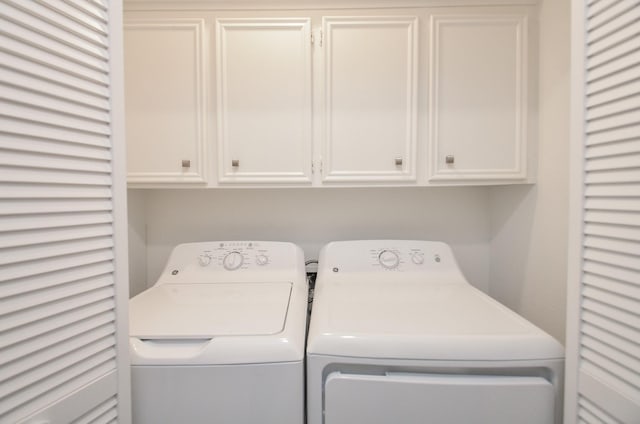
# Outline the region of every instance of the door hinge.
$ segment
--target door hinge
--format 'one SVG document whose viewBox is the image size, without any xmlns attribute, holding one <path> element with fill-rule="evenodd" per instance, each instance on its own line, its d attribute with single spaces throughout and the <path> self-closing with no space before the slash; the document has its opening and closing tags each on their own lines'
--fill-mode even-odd
<svg viewBox="0 0 640 424">
<path fill-rule="evenodd" d="M 323 43 L 323 34 L 322 30 L 319 30 L 317 40 L 318 38 L 318 46 L 321 47 L 322 47 Z M 312 31 L 311 36 L 311 44 L 314 45 L 315 45 L 316 37 Z"/>
</svg>

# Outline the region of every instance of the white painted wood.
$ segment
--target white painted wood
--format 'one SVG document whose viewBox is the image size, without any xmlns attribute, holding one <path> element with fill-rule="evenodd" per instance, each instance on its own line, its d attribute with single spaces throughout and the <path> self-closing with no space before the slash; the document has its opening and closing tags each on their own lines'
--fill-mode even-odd
<svg viewBox="0 0 640 424">
<path fill-rule="evenodd" d="M 3 123 L 0 130 L 0 250 L 0 421 L 10 423 L 131 422 L 128 349 L 125 147 L 124 142 L 124 91 L 122 57 L 122 10 L 120 1 L 23 2 L 10 0 L 1 3 L 2 71 L 0 78 L 0 97 Z"/>
<path fill-rule="evenodd" d="M 218 19 L 216 25 L 217 48 L 218 148 L 218 178 L 220 183 L 311 183 L 311 147 L 312 137 L 311 114 L 311 21 L 307 18 L 263 18 L 259 19 Z"/>
<path fill-rule="evenodd" d="M 529 19 L 526 13 L 518 13 L 504 9 L 490 9 L 472 14 L 464 11 L 435 12 L 430 15 L 429 113 L 430 181 L 465 180 L 524 180 L 527 176 L 527 160 L 529 137 Z M 454 158 L 452 163 L 447 163 L 447 156 Z"/>
<path fill-rule="evenodd" d="M 322 162 L 322 176 L 324 182 L 402 181 L 407 182 L 416 180 L 416 148 L 418 41 L 418 19 L 414 17 L 377 16 L 373 17 L 323 17 L 324 77 L 324 127 Z"/>
<path fill-rule="evenodd" d="M 207 180 L 207 169 L 211 168 L 207 156 L 207 126 L 208 112 L 206 100 L 208 96 L 207 50 L 209 45 L 203 18 L 148 18 L 129 18 L 125 20 L 126 105 L 127 119 L 126 123 L 128 178 L 131 187 L 158 184 L 203 185 Z M 184 160 L 189 161 L 189 166 L 183 166 Z"/>
<path fill-rule="evenodd" d="M 638 1 L 604 1 L 587 4 L 580 0 L 572 2 L 572 79 L 573 83 L 572 124 L 572 188 L 569 286 L 565 424 L 582 422 L 625 423 L 640 422 L 640 292 L 640 145 L 638 141 L 638 100 L 640 89 L 636 80 L 640 67 L 640 58 L 634 51 L 640 29 Z"/>
<path fill-rule="evenodd" d="M 324 9 L 346 9 L 361 8 L 366 9 L 395 7 L 399 8 L 458 6 L 468 6 L 473 5 L 484 6 L 507 5 L 536 5 L 540 0 L 321 0 L 272 0 L 266 7 L 263 0 L 125 0 L 126 10 L 261 10 L 265 9 L 274 10 L 286 10 L 297 9 L 302 10 L 313 9 L 317 10 Z"/>
</svg>

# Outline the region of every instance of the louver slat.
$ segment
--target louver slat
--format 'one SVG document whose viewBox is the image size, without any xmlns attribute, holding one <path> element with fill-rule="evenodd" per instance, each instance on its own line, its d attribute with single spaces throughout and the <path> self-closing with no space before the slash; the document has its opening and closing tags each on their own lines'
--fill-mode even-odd
<svg viewBox="0 0 640 424">
<path fill-rule="evenodd" d="M 640 138 L 636 138 L 635 140 L 630 140 L 607 144 L 591 146 L 586 149 L 586 159 L 601 158 L 609 156 L 632 154 L 636 152 L 640 151 Z"/>
<path fill-rule="evenodd" d="M 103 27 L 101 31 L 96 31 L 83 23 L 68 17 L 54 6 L 51 2 L 47 3 L 43 2 L 26 2 L 19 0 L 4 0 L 15 8 L 24 11 L 29 15 L 40 20 L 56 26 L 61 29 L 83 39 L 92 44 L 104 47 L 108 47 L 107 35 Z"/>
<path fill-rule="evenodd" d="M 594 13 L 590 15 L 587 26 L 587 30 L 591 31 L 613 21 L 618 17 L 628 12 L 638 5 L 635 0 L 619 0 L 617 1 L 605 1 L 606 6 L 599 9 L 597 9 L 597 4 L 593 6 L 595 7 Z"/>
<path fill-rule="evenodd" d="M 632 361 L 637 362 L 636 358 L 640 358 L 640 347 L 639 345 L 603 329 L 585 323 L 583 329 L 585 336 L 587 336 L 596 341 L 600 341 L 604 343 L 608 346 L 615 346 L 615 348 L 628 357 L 632 358 Z"/>
<path fill-rule="evenodd" d="M 0 44 L 8 54 L 32 62 L 49 66 L 53 69 L 63 72 L 70 70 L 68 73 L 73 76 L 85 79 L 91 82 L 108 86 L 108 80 L 103 71 L 82 66 L 66 57 L 57 55 L 55 52 L 55 46 L 50 46 L 48 50 L 43 50 L 37 45 L 25 41 L 29 39 L 30 34 L 25 34 L 25 39 L 18 39 L 13 37 L 12 34 L 4 31 L 6 21 L 0 20 Z M 13 67 L 10 61 L 8 67 Z"/>
<path fill-rule="evenodd" d="M 627 110 L 640 109 L 640 95 L 635 96 L 630 96 L 612 100 L 604 104 L 591 106 L 587 111 L 587 118 L 589 121 L 621 113 Z M 640 44 L 637 48 L 640 49 Z"/>
<path fill-rule="evenodd" d="M 27 58 L 13 55 L 8 52 L 0 51 L 0 61 L 6 69 L 1 74 L 7 83 L 17 86 L 37 88 L 37 84 L 46 84 L 42 90 L 52 96 L 57 96 L 65 98 L 81 98 L 86 103 L 94 103 L 105 111 L 104 104 L 108 102 L 108 87 L 101 82 L 94 82 L 73 74 L 53 68 L 44 63 L 35 62 Z M 26 80 L 44 81 L 41 83 L 37 82 L 32 86 L 22 82 Z M 25 74 L 23 78 L 19 77 L 14 80 L 15 75 Z M 61 95 L 61 90 L 69 96 Z"/>
<path fill-rule="evenodd" d="M 116 341 L 117 329 L 121 327 L 116 308 L 114 200 L 113 133 L 110 64 L 110 13 L 111 2 L 63 0 L 32 1 L 8 0 L 0 3 L 0 153 L 0 344 L 0 422 L 105 422 L 118 420 L 118 378 L 119 345 Z"/>
<path fill-rule="evenodd" d="M 99 46 L 92 43 L 87 43 L 87 38 L 76 35 L 71 32 L 49 22 L 38 18 L 16 7 L 11 7 L 10 4 L 5 2 L 0 5 L 0 11 L 5 18 L 32 31 L 42 34 L 46 34 L 47 38 L 55 40 L 57 42 L 62 43 L 71 47 L 80 54 L 88 54 L 98 58 L 104 59 L 108 57 L 106 46 Z"/>
<path fill-rule="evenodd" d="M 640 8 L 638 8 L 637 0 L 624 0 L 625 5 L 622 7 L 623 13 L 620 13 L 615 16 L 609 15 L 611 19 L 607 21 L 600 19 L 600 26 L 594 27 L 597 25 L 588 25 L 588 44 L 590 44 L 605 40 L 611 37 L 615 37 L 616 33 L 623 31 L 628 27 L 633 27 L 637 29 L 637 23 L 640 18 Z"/>
<path fill-rule="evenodd" d="M 609 415 L 604 411 L 591 402 L 583 397 L 579 400 L 579 404 L 582 408 L 580 412 L 580 417 L 587 423 L 592 424 L 622 424 L 622 423 Z"/>
<path fill-rule="evenodd" d="M 586 19 L 585 93 L 584 130 L 585 161 L 582 169 L 583 197 L 581 269 L 577 350 L 577 416 L 568 418 L 577 422 L 610 423 L 638 422 L 640 413 L 640 285 L 640 0 L 601 0 L 587 4 Z"/>
<path fill-rule="evenodd" d="M 36 138 L 5 134 L 0 132 L 0 148 L 9 151 L 39 154 L 44 154 L 50 156 L 53 161 L 59 157 L 74 158 L 81 158 L 93 160 L 108 161 L 112 158 L 109 150 L 103 147 L 90 146 L 63 142 L 58 142 L 51 140 L 44 140 Z M 17 138 L 21 141 L 17 146 L 15 142 Z"/>
<path fill-rule="evenodd" d="M 591 94 L 586 100 L 586 104 L 587 108 L 591 108 L 600 105 L 621 99 L 630 95 L 630 93 L 636 93 L 640 92 L 640 81 L 633 81 L 618 87 L 611 87 L 610 89 L 596 93 Z"/>
<path fill-rule="evenodd" d="M 638 37 L 639 34 L 636 27 L 630 26 L 616 33 L 615 37 L 607 37 L 600 43 L 594 43 L 588 46 L 587 53 L 589 57 L 587 61 L 587 69 L 592 69 L 620 57 L 635 51 L 640 48 L 640 40 Z"/>
<path fill-rule="evenodd" d="M 67 341 L 72 340 L 79 335 L 90 334 L 92 329 L 113 328 L 113 314 L 109 312 L 104 312 L 53 330 L 48 332 L 40 337 L 35 338 L 6 347 L 1 351 L 3 355 L 2 360 L 2 365 L 27 357 L 32 354 L 41 352 L 45 352 L 49 349 L 42 349 L 43 346 L 49 347 L 50 346 L 64 345 Z M 13 368 L 7 367 L 7 372 L 14 372 Z"/>
<path fill-rule="evenodd" d="M 613 238 L 600 237 L 596 236 L 585 236 L 583 246 L 590 248 L 607 251 L 611 251 L 623 254 L 631 254 L 637 249 L 637 244 L 632 241 Z M 637 252 L 637 260 L 640 261 L 640 252 Z"/>
<path fill-rule="evenodd" d="M 53 316 L 42 322 L 33 322 L 23 326 L 16 330 L 2 335 L 2 340 L 7 346 L 19 343 L 24 343 L 35 337 L 42 337 L 48 334 L 49 332 L 63 328 L 68 325 L 78 323 L 82 320 L 101 314 L 111 313 L 109 316 L 114 320 L 113 307 L 111 299 L 107 299 L 84 306 Z M 39 346 L 43 349 L 47 346 Z"/>
<path fill-rule="evenodd" d="M 115 398 L 112 398 L 90 411 L 86 414 L 81 417 L 77 420 L 74 421 L 70 424 L 104 424 L 113 422 L 117 415 L 116 407 L 117 401 Z"/>
<path fill-rule="evenodd" d="M 64 109 L 66 115 L 93 120 L 97 118 L 104 123 L 109 123 L 109 115 L 107 111 L 101 112 L 96 110 L 93 105 L 87 106 L 74 102 L 69 99 L 62 97 L 63 93 L 61 93 L 57 96 L 45 95 L 37 92 L 35 86 L 30 87 L 29 91 L 19 87 L 4 86 L 0 86 L 0 98 L 6 101 L 11 100 L 19 104 L 26 104 L 30 107 L 34 107 L 51 112 L 56 112 Z"/>
<path fill-rule="evenodd" d="M 113 229 L 109 222 L 105 224 L 77 226 L 72 228 L 66 227 L 50 229 L 41 229 L 37 231 L 30 231 L 14 233 L 0 233 L 0 248 L 27 246 L 31 244 L 36 244 L 62 241 L 105 236 L 111 236 L 113 233 Z M 81 210 L 84 202 L 78 205 Z M 43 209 L 43 213 L 48 211 Z"/>
</svg>

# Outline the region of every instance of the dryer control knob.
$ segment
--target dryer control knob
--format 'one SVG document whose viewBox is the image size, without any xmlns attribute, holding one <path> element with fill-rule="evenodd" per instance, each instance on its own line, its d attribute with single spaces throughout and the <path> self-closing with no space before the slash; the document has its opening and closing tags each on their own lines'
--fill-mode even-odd
<svg viewBox="0 0 640 424">
<path fill-rule="evenodd" d="M 268 256 L 263 254 L 258 254 L 256 257 L 256 264 L 262 266 L 268 264 L 269 260 Z"/>
<path fill-rule="evenodd" d="M 379 253 L 378 258 L 379 262 L 384 268 L 389 269 L 395 269 L 399 264 L 400 260 L 398 254 L 390 250 L 383 250 Z"/>
<path fill-rule="evenodd" d="M 202 254 L 198 256 L 198 261 L 199 265 L 204 267 L 209 265 L 212 259 L 212 258 L 210 255 L 206 254 Z"/>
<path fill-rule="evenodd" d="M 237 251 L 232 251 L 225 256 L 223 260 L 223 265 L 225 269 L 231 271 L 236 270 L 241 267 L 244 261 L 243 255 Z"/>
</svg>

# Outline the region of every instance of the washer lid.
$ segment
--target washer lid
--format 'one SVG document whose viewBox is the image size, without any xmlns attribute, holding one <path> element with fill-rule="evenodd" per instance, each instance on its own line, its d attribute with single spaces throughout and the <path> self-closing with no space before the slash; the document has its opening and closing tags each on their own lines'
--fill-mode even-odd
<svg viewBox="0 0 640 424">
<path fill-rule="evenodd" d="M 534 325 L 480 291 L 467 284 L 437 284 L 418 281 L 389 282 L 379 281 L 340 281 L 317 287 L 308 342 L 308 353 L 315 354 L 380 358 L 456 360 L 513 360 L 562 358 L 563 350 L 559 343 Z"/>
<path fill-rule="evenodd" d="M 292 284 L 288 282 L 272 282 L 268 283 L 226 283 L 204 284 L 167 284 L 155 286 L 130 300 L 130 336 L 142 339 L 203 339 L 218 336 L 240 336 L 273 335 L 283 331 L 291 294 Z"/>
</svg>

